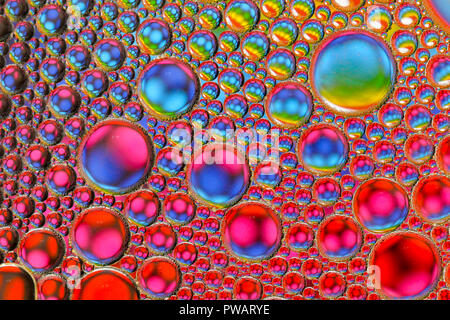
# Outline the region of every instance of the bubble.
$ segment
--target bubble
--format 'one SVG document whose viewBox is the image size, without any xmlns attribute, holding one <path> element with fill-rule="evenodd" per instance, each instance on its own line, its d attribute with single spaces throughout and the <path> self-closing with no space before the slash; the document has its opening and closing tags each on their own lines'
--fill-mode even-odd
<svg viewBox="0 0 450 320">
<path fill-rule="evenodd" d="M 277 251 L 281 241 L 281 223 L 279 219 L 272 209 L 262 204 L 255 202 L 247 202 L 231 208 L 227 213 L 222 224 L 222 233 L 225 245 L 232 253 L 241 258 L 253 260 L 258 260 L 265 259 L 273 255 Z"/>
<path fill-rule="evenodd" d="M 219 76 L 218 80 L 220 88 L 226 93 L 234 93 L 239 91 L 243 84 L 244 78 L 242 73 L 240 70 L 232 68 L 228 68 L 220 73 Z"/>
<path fill-rule="evenodd" d="M 69 48 L 69 49 L 66 53 L 66 64 L 72 69 L 78 71 L 84 70 L 88 68 L 91 61 L 91 55 L 89 51 L 85 46 L 80 45 L 76 45 Z"/>
<path fill-rule="evenodd" d="M 123 218 L 116 212 L 106 208 L 99 207 L 88 209 L 78 215 L 73 225 L 71 232 L 71 239 L 72 245 L 78 254 L 90 262 L 100 265 L 109 265 L 119 260 L 123 255 L 127 248 L 130 236 L 128 226 Z"/>
<path fill-rule="evenodd" d="M 396 10 L 396 18 L 399 25 L 404 28 L 412 28 L 416 26 L 419 22 L 421 18 L 421 14 L 419 8 L 413 5 L 409 4 L 403 4 L 399 6 L 398 6 Z"/>
<path fill-rule="evenodd" d="M 293 55 L 289 50 L 280 48 L 273 51 L 268 55 L 267 60 L 267 65 L 268 73 L 277 80 L 285 80 L 291 77 L 295 71 L 296 67 L 295 57 Z"/>
<path fill-rule="evenodd" d="M 405 186 L 409 186 L 414 185 L 417 181 L 419 177 L 419 173 L 417 169 L 413 164 L 407 163 L 402 163 L 397 167 L 396 172 L 396 180 L 401 184 Z"/>
<path fill-rule="evenodd" d="M 125 201 L 124 206 L 124 211 L 127 217 L 137 224 L 144 226 L 148 226 L 154 222 L 159 214 L 160 209 L 160 205 L 159 200 L 156 194 L 150 191 L 144 190 L 140 190 L 128 195 Z"/>
<path fill-rule="evenodd" d="M 311 44 L 315 44 L 322 40 L 322 39 L 324 35 L 324 29 L 322 23 L 316 20 L 309 20 L 304 23 L 302 27 L 301 32 L 303 38 L 306 42 Z"/>
<path fill-rule="evenodd" d="M 84 93 L 91 98 L 98 97 L 104 93 L 108 87 L 109 83 L 108 79 L 105 73 L 100 70 L 92 69 L 85 72 L 82 77 L 81 82 L 81 88 Z"/>
<path fill-rule="evenodd" d="M 417 38 L 414 33 L 404 30 L 400 30 L 395 32 L 391 39 L 392 47 L 395 53 L 404 56 L 409 56 L 415 52 L 417 48 L 418 44 Z"/>
<path fill-rule="evenodd" d="M 432 141 L 426 136 L 422 134 L 416 134 L 414 135 L 410 135 L 407 139 L 404 146 L 405 155 L 408 160 L 416 164 L 422 164 L 429 160 L 433 156 L 434 150 L 434 146 Z"/>
<path fill-rule="evenodd" d="M 171 252 L 176 245 L 177 237 L 175 232 L 172 227 L 168 224 L 162 223 L 157 223 L 159 224 L 154 224 L 150 226 L 146 229 L 145 236 L 145 242 L 147 246 L 151 251 L 162 254 Z"/>
<path fill-rule="evenodd" d="M 47 171 L 46 178 L 46 183 L 50 190 L 56 194 L 61 195 L 65 195 L 74 189 L 76 181 L 76 175 L 75 170 L 71 167 L 63 164 L 55 165 Z"/>
<path fill-rule="evenodd" d="M 273 42 L 280 46 L 290 46 L 296 39 L 298 35 L 298 29 L 294 21 L 288 18 L 280 18 L 275 21 L 271 26 L 269 33 L 271 38 Z"/>
<path fill-rule="evenodd" d="M 50 93 L 49 98 L 49 107 L 57 116 L 62 117 L 68 117 L 76 113 L 77 110 L 81 103 L 81 99 L 80 95 L 77 90 L 71 87 L 67 86 L 59 86 Z"/>
<path fill-rule="evenodd" d="M 191 163 L 189 163 L 186 170 L 187 174 L 188 187 L 196 199 L 211 205 L 223 208 L 231 206 L 239 200 L 246 191 L 250 181 L 250 174 L 247 161 L 237 148 L 224 144 L 209 144 L 194 154 Z"/>
<path fill-rule="evenodd" d="M 26 269 L 19 265 L 7 263 L 0 265 L 0 300 L 35 300 L 37 295 L 36 290 L 36 284 L 34 278 L 29 273 Z"/>
<path fill-rule="evenodd" d="M 375 276 L 379 277 L 379 292 L 388 298 L 393 299 L 408 299 L 424 297 L 431 291 L 438 280 L 441 270 L 440 259 L 435 246 L 430 240 L 419 234 L 412 232 L 396 232 L 379 240 L 375 246 L 370 257 L 370 265 L 376 266 Z"/>
<path fill-rule="evenodd" d="M 100 123 L 88 132 L 79 148 L 80 171 L 92 186 L 102 191 L 114 194 L 121 194 L 126 193 L 142 184 L 150 172 L 153 162 L 153 147 L 150 139 L 141 128 L 129 122 L 117 119 L 118 120 L 108 120 Z"/>
<path fill-rule="evenodd" d="M 344 292 L 346 287 L 346 283 L 345 279 L 343 275 L 337 272 L 332 271 L 323 274 L 319 279 L 319 289 L 322 295 L 332 298 L 341 296 Z"/>
<path fill-rule="evenodd" d="M 266 112 L 269 118 L 276 124 L 286 128 L 293 128 L 298 127 L 305 123 L 309 118 L 313 109 L 313 104 L 312 97 L 308 90 L 301 85 L 295 82 L 281 82 L 276 85 L 269 94 L 266 101 Z"/>
<path fill-rule="evenodd" d="M 238 94 L 234 94 L 227 97 L 224 102 L 224 109 L 227 114 L 234 118 L 242 118 L 246 113 L 247 115 L 248 108 L 248 104 L 244 97 L 243 96 Z"/>
<path fill-rule="evenodd" d="M 322 124 L 320 125 L 312 126 L 304 132 L 299 141 L 297 147 L 297 154 L 305 169 L 317 174 L 322 175 L 330 174 L 340 169 L 345 163 L 347 161 L 348 147 L 347 141 L 343 134 L 336 128 L 330 125 Z"/>
<path fill-rule="evenodd" d="M 424 219 L 433 223 L 444 223 L 450 216 L 450 180 L 447 176 L 439 175 L 430 175 L 432 176 L 425 177 L 420 180 L 415 187 L 413 194 L 412 201 L 415 211 Z"/>
<path fill-rule="evenodd" d="M 295 223 L 289 227 L 286 237 L 287 242 L 290 248 L 295 251 L 300 251 L 309 249 L 313 245 L 314 239 L 314 232 L 312 228 L 308 224 L 302 223 Z"/>
<path fill-rule="evenodd" d="M 370 30 L 378 33 L 382 33 L 387 31 L 391 27 L 392 23 L 392 18 L 388 8 L 378 5 L 372 5 L 367 9 L 366 16 L 367 26 Z"/>
<path fill-rule="evenodd" d="M 257 183 L 264 187 L 273 188 L 277 186 L 280 182 L 282 178 L 281 168 L 274 162 L 262 162 L 255 168 L 254 173 L 254 178 Z"/>
<path fill-rule="evenodd" d="M 164 257 L 152 257 L 144 262 L 144 263 L 138 271 L 138 282 L 143 290 L 154 298 L 164 298 L 173 294 L 179 286 L 181 282 L 181 276 L 179 268 L 175 262 L 168 258 Z"/>
<path fill-rule="evenodd" d="M 97 66 L 105 71 L 109 71 L 116 70 L 120 68 L 124 62 L 126 57 L 126 52 L 124 47 L 122 43 L 117 40 L 113 39 L 105 39 L 98 42 L 95 47 L 93 53 L 94 60 Z"/>
<path fill-rule="evenodd" d="M 84 276 L 74 288 L 71 296 L 71 300 L 139 300 L 140 294 L 135 282 L 126 274 L 118 270 L 111 268 L 101 268 L 93 271 Z"/>
<path fill-rule="evenodd" d="M 289 9 L 292 16 L 296 21 L 304 21 L 310 18 L 313 14 L 315 10 L 315 4 L 313 0 L 293 0 L 290 4 L 290 5 Z"/>
<path fill-rule="evenodd" d="M 425 130 L 431 123 L 431 115 L 427 108 L 420 105 L 416 105 L 409 107 L 405 113 L 405 121 L 408 128 L 413 131 L 419 132 Z"/>
<path fill-rule="evenodd" d="M 314 183 L 313 188 L 313 195 L 315 199 L 317 199 L 318 203 L 322 205 L 328 206 L 334 204 L 340 196 L 340 188 L 338 183 L 334 179 L 330 178 L 320 178 Z"/>
<path fill-rule="evenodd" d="M 19 234 L 18 233 L 14 228 L 9 227 L 5 227 L 0 229 L 0 248 L 6 251 L 11 251 L 15 249 L 18 243 L 19 238 Z"/>
<path fill-rule="evenodd" d="M 151 114 L 161 119 L 169 119 L 178 118 L 189 110 L 197 100 L 199 89 L 199 83 L 196 75 L 189 66 L 178 60 L 171 58 L 166 58 L 152 61 L 141 73 L 138 80 L 138 86 L 137 90 L 139 98 L 142 103 Z"/>
<path fill-rule="evenodd" d="M 66 28 L 66 23 L 67 15 L 63 8 L 55 4 L 48 4 L 39 10 L 37 14 L 36 26 L 41 33 L 47 36 L 52 36 L 61 34 Z"/>
<path fill-rule="evenodd" d="M 311 83 L 315 95 L 332 111 L 346 116 L 364 114 L 371 111 L 384 101 L 390 92 L 395 81 L 396 69 L 391 53 L 382 40 L 366 32 L 344 31 L 335 34 L 324 41 L 314 54 L 311 64 L 311 71 L 310 75 Z M 353 47 L 359 47 L 358 51 L 354 51 Z M 335 59 L 336 56 L 344 57 L 341 59 Z"/>
<path fill-rule="evenodd" d="M 246 99 L 250 102 L 259 102 L 263 100 L 266 94 L 266 88 L 264 84 L 261 80 L 257 79 L 249 79 L 244 85 L 243 89 Z"/>
<path fill-rule="evenodd" d="M 261 3 L 260 7 L 262 12 L 266 17 L 271 18 L 276 18 L 282 13 L 285 8 L 285 2 L 282 0 L 262 0 Z"/>
<path fill-rule="evenodd" d="M 446 88 L 450 87 L 450 57 L 447 55 L 435 55 L 428 61 L 427 67 L 426 74 L 427 72 L 427 77 L 433 85 L 439 88 Z"/>
<path fill-rule="evenodd" d="M 27 43 L 23 42 L 17 42 L 13 44 L 12 44 L 9 49 L 9 56 L 12 61 L 13 62 L 17 64 L 22 64 L 28 61 L 30 57 L 30 48 Z"/>
<path fill-rule="evenodd" d="M 445 174 L 449 174 L 450 172 L 450 137 L 446 137 L 440 141 L 436 151 L 436 159 L 439 167 Z"/>
<path fill-rule="evenodd" d="M 212 6 L 207 6 L 200 10 L 200 11 L 198 16 L 200 25 L 204 28 L 207 29 L 212 30 L 216 29 L 219 25 L 221 21 L 222 17 L 221 11 L 217 8 Z"/>
<path fill-rule="evenodd" d="M 224 12 L 224 20 L 227 26 L 233 31 L 240 33 L 244 33 L 249 31 L 254 28 L 259 19 L 260 14 L 258 8 L 252 1 L 248 0 L 231 0 L 228 4 Z"/>
<path fill-rule="evenodd" d="M 257 279 L 250 277 L 243 277 L 236 281 L 233 291 L 235 298 L 239 300 L 257 300 L 262 297 L 263 289 L 261 283 Z"/>
<path fill-rule="evenodd" d="M 254 31 L 247 33 L 243 38 L 241 44 L 241 50 L 244 56 L 249 59 L 253 61 L 259 61 L 265 57 L 268 53 L 270 44 L 268 39 L 264 33 L 260 31 Z"/>
<path fill-rule="evenodd" d="M 157 55 L 162 53 L 167 49 L 171 42 L 172 36 L 171 31 L 167 23 L 161 20 L 157 19 L 150 19 L 143 22 L 139 27 L 137 31 L 137 42 L 142 50 L 147 53 L 153 55 Z"/>
<path fill-rule="evenodd" d="M 240 40 L 238 35 L 235 33 L 231 31 L 225 31 L 220 34 L 219 39 L 219 45 L 222 50 L 226 52 L 231 52 L 237 49 L 239 45 Z"/>
<path fill-rule="evenodd" d="M 180 263 L 187 266 L 191 266 L 196 260 L 198 255 L 197 249 L 195 245 L 189 242 L 182 242 L 184 243 L 180 243 L 174 248 L 173 253 L 173 257 Z M 188 235 L 187 235 L 186 239 L 190 238 L 192 235 L 190 234 Z"/>
<path fill-rule="evenodd" d="M 189 223 L 194 218 L 196 210 L 196 206 L 191 198 L 185 194 L 181 193 L 174 193 L 165 198 L 163 207 L 166 219 L 175 224 L 181 224 L 183 225 Z"/>
<path fill-rule="evenodd" d="M 217 41 L 215 36 L 212 32 L 205 30 L 200 30 L 192 33 L 188 40 L 187 45 L 189 51 L 193 57 L 202 61 L 210 59 L 217 51 Z"/>
<path fill-rule="evenodd" d="M 34 229 L 26 234 L 22 239 L 19 246 L 19 255 L 24 264 L 33 271 L 38 272 L 48 272 L 52 270 L 60 264 L 65 253 L 65 244 L 60 236 L 50 229 Z"/>
<path fill-rule="evenodd" d="M 394 181 L 384 178 L 375 178 L 364 182 L 359 186 L 354 195 L 353 202 L 353 214 L 361 225 L 366 229 L 375 233 L 386 233 L 395 230 L 405 219 L 409 211 L 409 203 L 407 194 L 403 188 Z"/>
<path fill-rule="evenodd" d="M 0 71 L 0 88 L 5 94 L 13 95 L 18 93 L 22 93 L 25 89 L 28 81 L 27 75 L 23 69 L 16 65 L 8 65 Z"/>
<path fill-rule="evenodd" d="M 324 220 L 319 226 L 316 239 L 319 250 L 323 255 L 332 260 L 348 260 L 358 252 L 362 244 L 362 231 L 355 221 L 351 217 L 340 215 L 332 215 Z"/>
</svg>

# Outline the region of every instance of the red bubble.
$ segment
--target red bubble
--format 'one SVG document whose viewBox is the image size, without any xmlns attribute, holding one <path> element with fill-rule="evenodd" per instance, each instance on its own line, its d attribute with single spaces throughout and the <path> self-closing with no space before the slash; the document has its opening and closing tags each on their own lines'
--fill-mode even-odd
<svg viewBox="0 0 450 320">
<path fill-rule="evenodd" d="M 236 299 L 243 300 L 257 300 L 261 298 L 263 289 L 261 284 L 258 280 L 251 277 L 244 277 L 235 282 L 234 288 L 234 295 Z"/>
<path fill-rule="evenodd" d="M 413 197 L 413 202 L 415 210 L 421 217 L 430 222 L 439 223 L 445 222 L 450 216 L 450 180 L 447 176 L 435 175 L 433 176 L 429 176 L 424 178 L 419 181 L 414 190 Z"/>
<path fill-rule="evenodd" d="M 36 229 L 27 233 L 22 240 L 19 247 L 19 253 L 20 257 L 26 266 L 37 272 L 46 272 L 52 270 L 60 264 L 65 252 L 65 245 L 62 238 L 52 230 L 48 229 Z"/>
<path fill-rule="evenodd" d="M 389 298 L 418 298 L 426 296 L 434 287 L 439 278 L 441 269 L 440 260 L 436 247 L 430 240 L 419 234 L 412 232 L 398 232 L 381 239 L 375 246 L 371 255 L 369 265 L 375 266 L 375 285 L 381 293 Z"/>
<path fill-rule="evenodd" d="M 178 267 L 175 262 L 168 258 L 162 257 L 153 257 L 145 262 L 138 271 L 138 281 L 142 289 L 152 296 L 158 298 L 164 298 L 169 296 L 174 293 L 180 284 L 181 275 Z"/>
<path fill-rule="evenodd" d="M 338 297 L 344 293 L 346 287 L 346 283 L 344 277 L 340 273 L 334 272 L 329 272 L 322 275 L 319 280 L 319 289 L 322 295 L 329 297 Z"/>
<path fill-rule="evenodd" d="M 98 269 L 86 275 L 79 283 L 74 283 L 75 287 L 73 291 L 71 299 L 74 300 L 139 300 L 139 292 L 133 280 L 123 273 L 117 270 L 108 268 L 104 268 L 102 269 Z"/>
<path fill-rule="evenodd" d="M 319 249 L 322 254 L 330 259 L 341 260 L 348 259 L 357 253 L 361 246 L 362 242 L 362 231 L 355 221 L 350 217 L 339 215 L 333 215 L 322 222 L 319 227 L 317 235 L 317 244 Z"/>
<path fill-rule="evenodd" d="M 4 264 L 0 266 L 0 300 L 36 300 L 36 286 L 34 278 L 22 267 L 18 265 L 12 264 Z"/>
<path fill-rule="evenodd" d="M 102 265 L 106 265 L 116 262 L 124 253 L 128 245 L 129 237 L 129 229 L 124 219 L 117 213 L 109 209 L 100 207 L 89 209 L 80 214 L 73 225 L 71 237 L 74 248 L 80 255 L 91 262 Z"/>
<path fill-rule="evenodd" d="M 391 231 L 397 228 L 405 219 L 409 211 L 409 203 L 407 194 L 403 188 L 398 184 L 391 180 L 383 178 L 376 178 L 363 182 L 354 194 L 353 203 L 353 211 L 356 218 L 362 226 L 372 232 L 381 233 Z"/>
<path fill-rule="evenodd" d="M 44 277 L 40 278 L 38 282 L 38 295 L 40 300 L 66 300 L 69 294 L 69 290 L 67 286 L 66 281 L 60 276 L 52 274 Z"/>
</svg>

